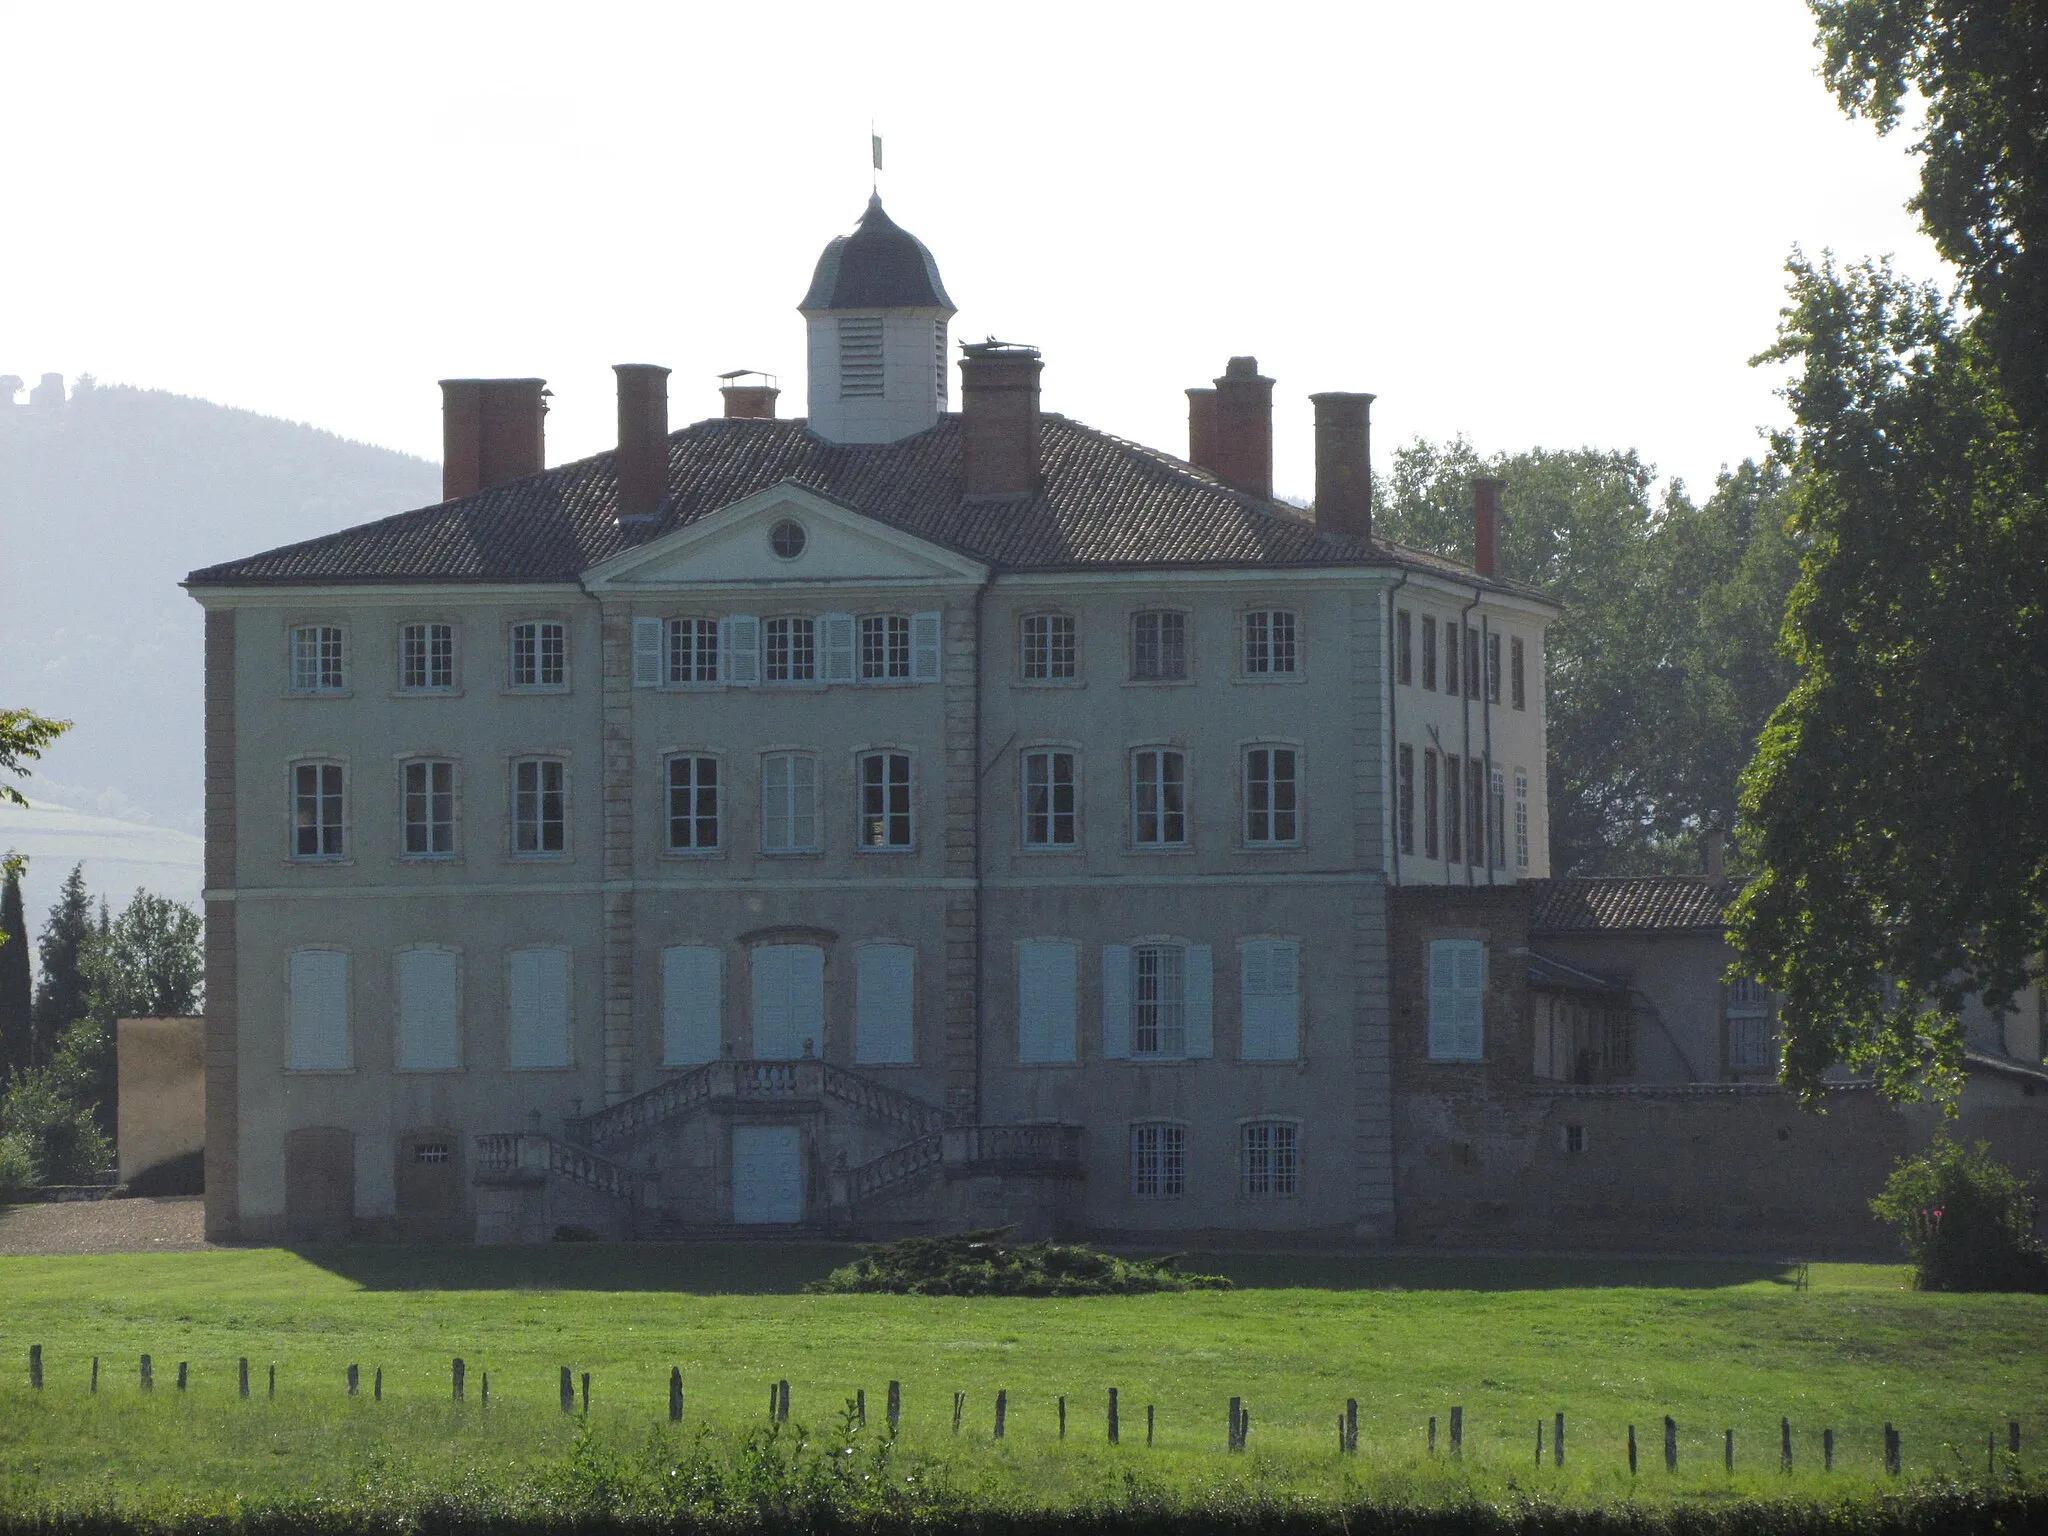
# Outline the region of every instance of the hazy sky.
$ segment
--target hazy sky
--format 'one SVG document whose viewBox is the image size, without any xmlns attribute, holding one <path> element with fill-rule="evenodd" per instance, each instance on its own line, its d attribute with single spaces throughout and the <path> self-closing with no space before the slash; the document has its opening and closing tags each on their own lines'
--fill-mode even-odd
<svg viewBox="0 0 2048 1536">
<path fill-rule="evenodd" d="M 1895 254 L 1911 272 L 1940 270 L 1902 206 L 1915 181 L 1905 144 L 1843 119 L 1817 78 L 1807 10 L 1792 0 L 1526 4 L 805 4 L 176 5 L 0 0 L 0 94 L 7 128 L 0 263 L 0 373 L 60 371 L 199 394 L 437 458 L 440 376 L 539 373 L 552 382 L 551 462 L 609 445 L 612 362 L 668 364 L 676 423 L 715 413 L 717 372 L 753 366 L 782 374 L 785 415 L 802 412 L 800 296 L 822 243 L 850 226 L 867 198 L 869 119 L 886 137 L 889 211 L 931 246 L 960 311 L 955 335 L 1029 341 L 1044 348 L 1046 407 L 1183 452 L 1186 389 L 1248 351 L 1278 380 L 1277 485 L 1309 489 L 1308 392 L 1374 390 L 1378 455 L 1414 435 L 1469 434 L 1481 448 L 1628 444 L 1703 491 L 1718 465 L 1758 451 L 1757 427 L 1777 417 L 1772 378 L 1744 363 L 1771 340 L 1789 248 Z"/>
</svg>

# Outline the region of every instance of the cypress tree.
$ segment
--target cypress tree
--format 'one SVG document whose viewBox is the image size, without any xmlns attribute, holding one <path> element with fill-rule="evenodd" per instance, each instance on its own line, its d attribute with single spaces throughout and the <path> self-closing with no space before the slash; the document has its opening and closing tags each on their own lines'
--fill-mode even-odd
<svg viewBox="0 0 2048 1536">
<path fill-rule="evenodd" d="M 86 949 L 95 935 L 91 907 L 82 874 L 82 864 L 76 864 L 65 880 L 38 942 L 40 964 L 34 1003 L 32 1065 L 48 1065 L 65 1030 L 88 1012 L 89 985 L 83 970 Z"/>
<path fill-rule="evenodd" d="M 20 879 L 24 861 L 11 854 L 5 861 L 4 884 L 0 884 L 0 1070 L 10 1074 L 25 1070 L 30 1062 L 32 1019 L 31 969 Z"/>
</svg>

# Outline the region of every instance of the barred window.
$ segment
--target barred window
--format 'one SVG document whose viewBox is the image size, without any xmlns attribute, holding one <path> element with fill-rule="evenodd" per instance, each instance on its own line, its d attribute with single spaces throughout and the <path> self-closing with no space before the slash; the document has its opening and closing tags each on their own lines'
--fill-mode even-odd
<svg viewBox="0 0 2048 1536">
<path fill-rule="evenodd" d="M 1155 1056 L 1178 1059 L 1186 1055 L 1185 950 L 1176 944 L 1136 945 L 1132 951 L 1132 986 L 1131 1053 L 1134 1057 Z"/>
<path fill-rule="evenodd" d="M 912 674 L 911 655 L 911 620 L 905 615 L 865 616 L 860 621 L 860 678 L 865 681 L 886 680 L 909 680 Z"/>
<path fill-rule="evenodd" d="M 763 621 L 766 680 L 770 682 L 803 682 L 816 680 L 815 624 L 810 617 L 775 617 Z"/>
<path fill-rule="evenodd" d="M 664 627 L 666 681 L 672 684 L 714 683 L 720 680 L 719 657 L 719 626 L 717 620 L 710 618 L 678 618 L 667 620 Z"/>
<path fill-rule="evenodd" d="M 447 1164 L 450 1160 L 450 1148 L 447 1142 L 419 1142 L 414 1144 L 413 1159 L 416 1164 L 426 1165 Z"/>
<path fill-rule="evenodd" d="M 1243 621 L 1243 672 L 1249 676 L 1292 674 L 1297 670 L 1297 629 L 1295 613 L 1282 610 L 1255 610 L 1245 613 Z"/>
<path fill-rule="evenodd" d="M 510 686 L 517 688 L 553 688 L 566 684 L 566 626 L 561 622 L 529 621 L 515 624 L 511 628 Z"/>
<path fill-rule="evenodd" d="M 403 625 L 400 632 L 400 688 L 404 691 L 446 691 L 454 686 L 453 646 L 454 642 L 454 626 L 444 623 L 418 623 Z"/>
<path fill-rule="evenodd" d="M 1073 752 L 1060 750 L 1037 750 L 1023 754 L 1024 843 L 1028 847 L 1071 847 L 1077 844 L 1076 788 L 1076 758 Z"/>
<path fill-rule="evenodd" d="M 1132 679 L 1139 681 L 1183 681 L 1187 674 L 1186 614 L 1174 611 L 1156 611 L 1133 614 Z"/>
<path fill-rule="evenodd" d="M 566 813 L 566 768 L 562 760 L 549 758 L 527 758 L 513 763 L 513 853 L 523 855 L 546 855 L 565 851 Z"/>
<path fill-rule="evenodd" d="M 1131 1146 L 1132 1194 L 1144 1198 L 1169 1198 L 1184 1195 L 1186 1187 L 1185 1172 L 1186 1127 L 1173 1124 L 1142 1124 L 1132 1127 Z"/>
<path fill-rule="evenodd" d="M 345 686 L 343 663 L 343 632 L 338 625 L 309 625 L 296 628 L 291 633 L 291 684 L 293 691 L 305 693 L 333 693 L 343 691 Z"/>
<path fill-rule="evenodd" d="M 717 849 L 720 841 L 719 814 L 719 761 L 713 756 L 679 756 L 669 759 L 667 787 L 668 846 L 671 850 L 700 852 Z"/>
<path fill-rule="evenodd" d="M 1243 1192 L 1250 1197 L 1287 1197 L 1296 1194 L 1298 1186 L 1298 1128 L 1289 1122 L 1253 1122 L 1242 1127 L 1241 1158 Z"/>
<path fill-rule="evenodd" d="M 1026 615 L 1021 621 L 1020 644 L 1021 674 L 1024 681 L 1066 681 L 1077 677 L 1077 633 L 1075 617 L 1065 614 Z"/>
</svg>

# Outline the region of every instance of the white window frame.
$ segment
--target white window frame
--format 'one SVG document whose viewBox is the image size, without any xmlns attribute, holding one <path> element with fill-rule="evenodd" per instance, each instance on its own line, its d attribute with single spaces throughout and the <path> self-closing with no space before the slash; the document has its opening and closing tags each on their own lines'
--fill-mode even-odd
<svg viewBox="0 0 2048 1536">
<path fill-rule="evenodd" d="M 662 783 L 665 851 L 672 854 L 704 855 L 722 851 L 725 813 L 723 760 L 718 754 L 687 750 L 665 754 Z M 675 837 L 678 820 L 690 823 L 691 840 L 679 843 Z M 679 787 L 675 779 L 678 765 L 689 764 L 688 783 Z M 710 822 L 710 837 L 708 842 L 698 835 L 702 822 Z M 702 783 L 702 769 L 707 763 L 711 768 L 711 784 Z M 708 814 L 701 808 L 707 791 L 711 802 Z M 685 808 L 679 817 L 677 810 L 679 794 L 683 796 Z"/>
<path fill-rule="evenodd" d="M 1432 1062 L 1478 1062 L 1484 1060 L 1485 1033 L 1485 996 L 1488 977 L 1489 947 L 1483 940 L 1467 938 L 1440 938 L 1429 941 L 1425 958 L 1428 1002 L 1427 1055 Z"/>
<path fill-rule="evenodd" d="M 661 621 L 661 640 L 660 675 L 665 686 L 682 688 L 715 686 L 721 682 L 721 622 L 716 618 L 700 615 L 668 617 Z"/>
<path fill-rule="evenodd" d="M 1298 612 L 1291 609 L 1262 607 L 1245 610 L 1239 618 L 1239 676 L 1244 679 L 1262 681 L 1280 678 L 1293 679 L 1301 674 L 1300 623 Z"/>
<path fill-rule="evenodd" d="M 1020 682 L 1042 685 L 1070 685 L 1078 682 L 1080 653 L 1077 616 L 1064 611 L 1050 610 L 1020 615 L 1018 635 Z"/>
<path fill-rule="evenodd" d="M 1239 1162 L 1240 1194 L 1252 1200 L 1291 1199 L 1298 1195 L 1300 1186 L 1300 1122 L 1292 1119 L 1265 1117 L 1239 1122 Z"/>
<path fill-rule="evenodd" d="M 1244 846 L 1257 849 L 1290 849 L 1302 846 L 1300 748 L 1290 743 L 1260 742 L 1243 747 L 1241 754 L 1242 831 Z M 1254 772 L 1254 761 L 1263 754 L 1266 772 L 1262 787 Z M 1290 772 L 1284 781 L 1278 771 L 1278 754 L 1286 753 Z M 1257 836 L 1259 817 L 1264 817 L 1266 836 Z M 1283 784 L 1289 805 L 1283 810 L 1279 805 Z M 1283 818 L 1291 822 L 1291 829 L 1282 836 Z M 1263 809 L 1257 804 L 1262 795 L 1265 802 Z"/>
<path fill-rule="evenodd" d="M 1021 844 L 1031 851 L 1074 852 L 1081 848 L 1080 803 L 1080 753 L 1076 748 L 1060 745 L 1043 745 L 1025 749 L 1020 755 L 1020 778 Z M 1068 774 L 1063 787 L 1056 772 L 1062 758 Z M 1040 810 L 1034 797 L 1042 789 L 1045 803 Z M 1063 821 L 1069 834 L 1065 839 L 1057 836 Z M 1067 808 L 1059 809 L 1062 787 Z M 1044 831 L 1045 837 L 1033 836 L 1035 828 Z M 1036 781 L 1033 773 L 1042 768 L 1042 773 Z"/>
<path fill-rule="evenodd" d="M 1128 631 L 1130 648 L 1129 681 L 1142 684 L 1183 684 L 1192 679 L 1192 626 L 1190 616 L 1184 609 L 1153 608 L 1132 611 Z M 1168 664 L 1177 657 L 1179 670 L 1168 670 Z M 1145 634 L 1148 625 L 1153 632 L 1149 638 Z"/>
<path fill-rule="evenodd" d="M 1530 786 L 1529 775 L 1525 768 L 1518 766 L 1513 769 L 1515 802 L 1514 813 L 1515 860 L 1517 869 L 1525 871 L 1530 867 L 1531 858 L 1529 790 Z"/>
<path fill-rule="evenodd" d="M 857 680 L 865 684 L 910 683 L 913 679 L 913 620 L 909 614 L 888 613 L 859 616 Z"/>
<path fill-rule="evenodd" d="M 799 686 L 820 682 L 817 620 L 810 615 L 780 614 L 761 619 L 760 665 L 762 682 L 769 686 Z"/>
<path fill-rule="evenodd" d="M 859 752 L 855 760 L 855 780 L 857 800 L 857 852 L 879 855 L 915 853 L 917 846 L 915 755 L 903 749 L 880 748 Z M 878 765 L 881 771 L 879 782 L 871 782 L 871 770 Z M 883 840 L 875 841 L 872 835 L 879 820 Z"/>
<path fill-rule="evenodd" d="M 1134 850 L 1181 849 L 1191 846 L 1188 754 L 1179 747 L 1157 745 L 1132 748 L 1129 757 L 1129 837 Z M 1155 837 L 1144 836 L 1148 820 L 1154 824 Z M 1167 772 L 1169 758 L 1178 769 L 1175 775 Z M 1167 835 L 1177 826 L 1179 837 Z M 1171 808 L 1177 797 L 1178 809 Z"/>
<path fill-rule="evenodd" d="M 569 685 L 569 628 L 565 619 L 531 618 L 513 621 L 507 627 L 507 690 L 519 692 L 565 692 Z"/>
<path fill-rule="evenodd" d="M 508 826 L 510 855 L 518 859 L 564 859 L 569 852 L 568 762 L 559 754 L 526 754 L 513 758 L 508 765 Z M 532 788 L 524 787 L 521 781 L 529 767 L 534 770 Z M 547 846 L 551 819 L 556 833 L 556 846 Z M 522 847 L 522 838 L 530 827 L 532 847 Z M 549 798 L 554 799 L 556 816 L 547 815 Z M 554 785 L 550 788 L 548 768 L 553 768 Z M 530 798 L 532 815 L 526 815 Z"/>
<path fill-rule="evenodd" d="M 807 855 L 821 850 L 817 753 L 802 749 L 777 749 L 761 754 L 760 849 L 764 855 Z M 780 768 L 782 783 L 775 783 Z"/>
<path fill-rule="evenodd" d="M 289 856 L 296 863 L 337 863 L 350 857 L 351 835 L 348 812 L 348 764 L 332 756 L 296 759 L 288 767 L 288 789 L 291 806 Z M 310 800 L 301 777 L 308 770 L 316 774 Z M 315 845 L 309 852 L 303 849 L 302 834 L 311 829 Z M 314 816 L 310 823 L 305 820 L 309 802 Z"/>
<path fill-rule="evenodd" d="M 393 958 L 393 1071 L 408 1073 L 454 1072 L 463 1069 L 461 952 L 443 945 L 421 944 L 400 949 Z M 421 1010 L 436 1000 L 415 991 L 415 986 L 430 979 L 420 975 L 409 976 L 421 959 L 446 963 L 448 989 L 445 1043 L 432 1037 L 440 1031 L 436 1020 L 421 1018 Z M 429 1048 L 445 1044 L 445 1054 Z"/>
<path fill-rule="evenodd" d="M 347 640 L 344 625 L 328 622 L 293 624 L 288 633 L 288 691 L 301 697 L 339 696 L 347 693 Z"/>
<path fill-rule="evenodd" d="M 1763 1072 L 1773 1069 L 1771 1050 L 1776 999 L 1760 982 L 1745 978 L 1738 978 L 1727 983 L 1724 1011 L 1727 1032 L 1726 1059 L 1729 1072 Z M 1738 1038 L 1744 1048 L 1738 1052 Z"/>
<path fill-rule="evenodd" d="M 1239 942 L 1240 1006 L 1240 1059 L 1250 1061 L 1288 1061 L 1301 1059 L 1302 986 L 1301 942 L 1290 938 L 1247 938 Z"/>
<path fill-rule="evenodd" d="M 1130 1127 L 1130 1194 L 1137 1199 L 1176 1199 L 1187 1193 L 1186 1167 L 1187 1127 L 1184 1122 L 1167 1120 L 1134 1122 Z"/>
<path fill-rule="evenodd" d="M 413 620 L 398 626 L 398 668 L 397 691 L 409 695 L 447 694 L 456 691 L 455 625 L 451 622 L 436 620 Z M 413 680 L 416 660 L 418 681 Z"/>
<path fill-rule="evenodd" d="M 459 800 L 457 763 L 451 758 L 422 756 L 404 759 L 400 765 L 400 856 L 411 861 L 446 861 L 459 857 Z M 424 847 L 413 847 L 415 829 L 421 831 Z M 437 835 L 445 833 L 445 846 L 435 846 Z M 416 790 L 414 781 L 416 775 L 423 781 Z M 436 785 L 436 778 L 445 778 L 445 785 Z M 415 819 L 416 806 L 424 814 Z M 445 817 L 440 814 L 445 800 Z"/>
</svg>

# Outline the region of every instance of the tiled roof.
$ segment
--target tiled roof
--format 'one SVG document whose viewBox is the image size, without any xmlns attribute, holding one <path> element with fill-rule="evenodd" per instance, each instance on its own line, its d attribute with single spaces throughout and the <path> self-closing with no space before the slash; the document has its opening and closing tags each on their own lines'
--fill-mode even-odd
<svg viewBox="0 0 2048 1536">
<path fill-rule="evenodd" d="M 1717 932 L 1725 929 L 1727 909 L 1740 888 L 1735 882 L 1692 876 L 1558 878 L 1531 882 L 1531 933 L 1624 932 Z"/>
<path fill-rule="evenodd" d="M 963 501 L 959 417 L 947 415 L 926 432 L 884 446 L 832 444 L 813 436 L 802 420 L 710 419 L 670 436 L 667 496 L 652 526 L 630 538 L 618 526 L 614 453 L 607 452 L 466 497 L 191 573 L 193 586 L 437 582 L 566 582 L 627 546 L 655 538 L 777 484 L 792 482 L 889 525 L 1003 570 L 1185 566 L 1298 567 L 1401 564 L 1474 582 L 1471 570 L 1447 559 L 1374 540 L 1370 544 L 1320 533 L 1295 508 L 1239 492 L 1178 459 L 1050 414 L 1042 434 L 1043 493 L 1028 501 Z M 1526 584 L 1494 581 L 1497 589 L 1540 596 Z"/>
</svg>

